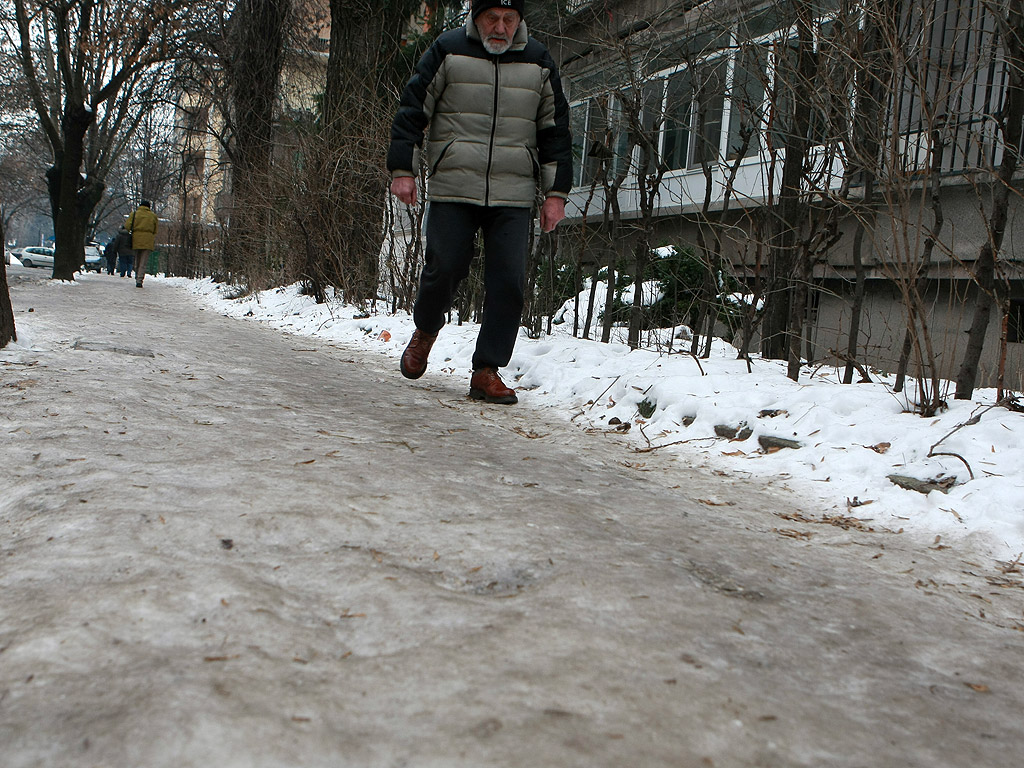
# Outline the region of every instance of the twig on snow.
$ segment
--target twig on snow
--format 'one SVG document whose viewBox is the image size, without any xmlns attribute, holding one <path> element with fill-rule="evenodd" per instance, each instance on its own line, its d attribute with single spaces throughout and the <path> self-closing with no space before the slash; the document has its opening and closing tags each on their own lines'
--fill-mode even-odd
<svg viewBox="0 0 1024 768">
<path fill-rule="evenodd" d="M 601 394 L 601 395 L 592 402 L 588 410 L 593 408 L 604 396 L 618 381 L 621 377 L 621 374 L 613 380 L 613 381 Z"/>
<path fill-rule="evenodd" d="M 969 473 L 971 480 L 976 479 L 969 463 L 959 454 L 952 452 L 935 452 L 933 451 L 928 454 L 929 458 L 940 456 L 947 456 L 954 457 L 961 460 L 965 465 Z"/>
<path fill-rule="evenodd" d="M 676 441 L 658 445 L 652 445 L 646 448 L 634 448 L 634 452 L 643 453 L 651 452 L 661 448 L 684 444 L 694 442 L 705 440 L 715 440 L 718 438 L 712 437 L 702 437 Z"/>
<path fill-rule="evenodd" d="M 959 424 L 935 443 L 929 448 L 928 458 L 939 456 L 949 456 L 954 457 L 962 461 L 967 467 L 971 480 L 976 478 L 970 465 L 964 457 L 956 453 L 944 451 L 942 452 L 935 451 L 936 447 L 962 428 L 975 425 L 979 423 L 982 415 L 995 407 L 999 407 L 1000 403 L 996 403 L 976 412 L 964 422 Z"/>
</svg>

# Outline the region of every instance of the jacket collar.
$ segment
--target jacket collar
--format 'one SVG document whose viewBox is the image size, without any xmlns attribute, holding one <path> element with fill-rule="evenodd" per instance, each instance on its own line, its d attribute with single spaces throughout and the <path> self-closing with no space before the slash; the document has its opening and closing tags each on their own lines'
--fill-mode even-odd
<svg viewBox="0 0 1024 768">
<path fill-rule="evenodd" d="M 526 47 L 529 37 L 526 25 L 525 20 L 521 20 L 515 34 L 509 51 L 522 51 Z M 482 43 L 478 30 L 471 16 L 468 17 L 464 28 L 468 38 L 476 41 Z"/>
</svg>

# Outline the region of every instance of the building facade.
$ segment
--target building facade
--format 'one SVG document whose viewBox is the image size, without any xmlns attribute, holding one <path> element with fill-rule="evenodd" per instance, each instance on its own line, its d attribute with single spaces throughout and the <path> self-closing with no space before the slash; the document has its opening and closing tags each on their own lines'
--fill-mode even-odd
<svg viewBox="0 0 1024 768">
<path fill-rule="evenodd" d="M 954 379 L 980 292 L 976 273 L 982 253 L 995 245 L 995 304 L 981 360 L 979 386 L 993 386 L 1002 370 L 1006 388 L 1024 390 L 1024 257 L 1014 246 L 1024 233 L 1017 173 L 1010 179 L 1005 236 L 995 234 L 1005 152 L 1012 52 L 1004 44 L 1002 6 L 981 0 L 801 1 L 794 2 L 618 0 L 572 0 L 556 49 L 570 100 L 577 168 L 569 209 L 570 223 L 595 227 L 611 219 L 620 222 L 618 237 L 626 242 L 641 233 L 653 244 L 696 249 L 755 291 L 771 291 L 768 266 L 777 255 L 780 218 L 792 226 L 788 264 L 804 313 L 802 348 L 806 360 L 843 360 L 849 345 L 850 322 L 858 292 L 862 310 L 855 357 L 890 372 L 898 365 L 908 327 L 913 328 L 913 362 Z"/>
</svg>

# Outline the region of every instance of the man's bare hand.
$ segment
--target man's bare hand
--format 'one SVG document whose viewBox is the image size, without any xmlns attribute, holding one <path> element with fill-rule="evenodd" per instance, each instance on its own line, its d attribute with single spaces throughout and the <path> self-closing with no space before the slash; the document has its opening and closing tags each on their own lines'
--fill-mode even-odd
<svg viewBox="0 0 1024 768">
<path fill-rule="evenodd" d="M 416 182 L 414 178 L 410 176 L 399 176 L 394 178 L 391 184 L 390 191 L 394 195 L 402 202 L 410 206 L 416 206 L 417 202 L 417 193 Z"/>
<path fill-rule="evenodd" d="M 565 199 L 557 196 L 550 196 L 545 199 L 542 205 L 540 213 L 540 218 L 541 228 L 543 232 L 549 232 L 553 231 L 560 221 L 565 218 Z"/>
</svg>

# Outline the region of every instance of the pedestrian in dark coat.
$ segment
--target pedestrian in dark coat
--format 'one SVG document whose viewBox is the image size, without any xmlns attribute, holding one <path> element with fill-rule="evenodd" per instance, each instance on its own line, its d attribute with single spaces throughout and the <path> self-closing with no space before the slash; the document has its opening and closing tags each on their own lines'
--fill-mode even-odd
<svg viewBox="0 0 1024 768">
<path fill-rule="evenodd" d="M 415 332 L 401 359 L 401 372 L 408 378 L 418 378 L 426 369 L 429 352 L 450 308 L 457 285 L 469 272 L 477 231 L 483 231 L 485 267 L 485 298 L 482 322 L 473 358 L 469 396 L 491 403 L 517 403 L 515 391 L 503 384 L 496 370 L 510 362 L 521 319 L 526 281 L 526 257 L 535 201 L 541 194 L 540 229 L 550 233 L 563 217 L 572 178 L 572 154 L 568 107 L 555 63 L 546 48 L 528 34 L 523 18 L 524 0 L 473 0 L 471 14 L 464 27 L 443 33 L 424 54 L 403 93 L 392 128 L 387 166 L 392 175 L 391 191 L 403 204 L 417 205 L 418 154 L 425 145 L 428 166 L 425 264 L 414 308 Z"/>
<path fill-rule="evenodd" d="M 118 237 L 115 235 L 107 244 L 104 249 L 103 254 L 107 264 L 107 274 L 111 275 L 114 273 L 118 251 Z"/>
<path fill-rule="evenodd" d="M 118 271 L 121 277 L 131 276 L 133 273 L 135 257 L 135 253 L 132 247 L 132 235 L 126 228 L 122 227 L 119 231 L 116 237 L 118 260 Z"/>
</svg>

